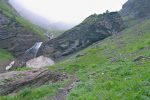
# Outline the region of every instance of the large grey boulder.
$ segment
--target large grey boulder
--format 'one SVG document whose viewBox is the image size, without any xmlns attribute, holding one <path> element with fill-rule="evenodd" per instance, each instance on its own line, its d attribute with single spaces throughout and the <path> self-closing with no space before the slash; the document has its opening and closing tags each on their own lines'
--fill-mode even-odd
<svg viewBox="0 0 150 100">
<path fill-rule="evenodd" d="M 56 63 L 54 61 L 47 57 L 41 56 L 38 57 L 33 59 L 32 59 L 26 62 L 26 67 L 33 68 L 41 68 L 54 65 Z"/>
</svg>

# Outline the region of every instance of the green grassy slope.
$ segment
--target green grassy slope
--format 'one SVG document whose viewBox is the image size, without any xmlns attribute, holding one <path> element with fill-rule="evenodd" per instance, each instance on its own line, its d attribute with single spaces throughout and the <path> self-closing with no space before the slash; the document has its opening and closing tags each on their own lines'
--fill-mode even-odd
<svg viewBox="0 0 150 100">
<path fill-rule="evenodd" d="M 0 49 L 0 63 L 6 62 L 7 61 L 11 59 L 12 57 L 12 55 L 6 51 L 2 49 Z"/>
<path fill-rule="evenodd" d="M 149 100 L 150 98 L 150 41 L 150 19 L 145 21 L 134 26 L 124 30 L 123 32 L 118 35 L 114 35 L 108 38 L 103 41 L 95 43 L 86 49 L 73 56 L 67 60 L 60 62 L 54 66 L 48 67 L 52 70 L 55 70 L 69 73 L 74 75 L 80 79 L 80 81 L 72 90 L 66 97 L 67 100 Z M 50 96 L 56 92 L 61 86 L 63 86 L 64 82 L 60 83 L 51 85 L 51 84 L 34 89 L 23 90 L 19 92 L 16 96 L 11 96 L 1 97 L 2 100 L 19 100 L 20 97 L 23 100 L 35 100 L 39 99 L 40 100 L 46 96 Z M 140 56 L 145 57 L 138 61 L 134 62 L 132 61 Z M 84 54 L 81 56 L 76 56 L 80 54 Z"/>
<path fill-rule="evenodd" d="M 58 64 L 58 66 L 64 67 L 63 71 L 67 71 L 68 72 L 76 75 L 81 81 L 71 92 L 67 97 L 68 100 L 149 100 L 150 98 L 150 43 L 150 20 L 148 20 L 135 26 L 125 30 L 122 32 L 123 34 L 113 36 L 108 38 L 103 41 L 93 45 L 79 53 L 84 54 L 86 55 L 79 57 L 74 56 L 70 59 L 65 61 L 62 63 Z M 133 58 L 134 59 L 140 56 L 144 56 L 144 58 L 136 62 L 133 62 Z"/>
<path fill-rule="evenodd" d="M 37 26 L 31 23 L 23 18 L 9 5 L 8 0 L 0 0 L 0 11 L 4 14 L 12 19 L 16 20 L 18 22 L 26 28 L 36 33 L 41 36 L 44 36 L 43 32 L 44 34 L 44 30 Z"/>
<path fill-rule="evenodd" d="M 5 68 L 3 67 L 7 65 L 5 64 L 8 64 L 13 58 L 13 56 L 8 52 L 3 49 L 0 48 L 0 73 L 4 71 Z"/>
</svg>

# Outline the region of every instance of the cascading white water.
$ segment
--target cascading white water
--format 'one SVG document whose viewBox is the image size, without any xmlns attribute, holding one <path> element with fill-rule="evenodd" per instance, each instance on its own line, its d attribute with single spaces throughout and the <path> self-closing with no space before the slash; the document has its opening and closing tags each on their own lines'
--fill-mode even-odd
<svg viewBox="0 0 150 100">
<path fill-rule="evenodd" d="M 48 32 L 43 33 L 46 35 L 44 36 L 47 36 L 49 40 L 53 39 L 54 37 L 53 33 L 51 33 L 47 31 Z"/>
<path fill-rule="evenodd" d="M 27 50 L 26 49 L 25 55 L 29 54 L 33 55 L 34 59 L 35 58 L 37 54 L 39 49 L 43 43 L 44 42 L 36 42 L 32 47 Z"/>
<path fill-rule="evenodd" d="M 41 68 L 54 65 L 56 63 L 54 61 L 47 57 L 42 56 L 36 57 L 37 54 L 43 42 L 38 42 L 36 43 L 32 46 L 32 47 L 27 50 L 24 56 L 23 62 L 24 61 L 26 63 L 26 67 L 33 68 Z"/>
<path fill-rule="evenodd" d="M 36 57 L 39 50 L 39 49 L 43 43 L 44 42 L 36 42 L 32 47 L 27 50 L 26 51 L 22 57 L 20 61 L 22 61 L 22 63 L 26 63 L 25 62 Z M 12 68 L 16 62 L 14 61 L 12 61 L 7 67 L 6 65 L 6 70 L 8 70 Z"/>
</svg>

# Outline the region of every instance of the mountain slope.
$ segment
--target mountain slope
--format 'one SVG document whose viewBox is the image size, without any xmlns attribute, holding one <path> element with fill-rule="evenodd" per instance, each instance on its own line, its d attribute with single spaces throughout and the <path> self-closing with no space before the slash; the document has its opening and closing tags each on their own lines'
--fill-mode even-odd
<svg viewBox="0 0 150 100">
<path fill-rule="evenodd" d="M 44 40 L 44 36 L 41 29 L 35 26 L 28 22 L 18 15 L 14 9 L 8 4 L 7 0 L 0 0 L 0 48 L 4 49 L 10 52 L 16 57 L 20 56 L 26 50 L 31 47 L 34 43 L 38 41 L 42 41 Z"/>
<path fill-rule="evenodd" d="M 73 74 L 80 78 L 81 82 L 77 85 L 76 86 L 68 96 L 67 99 L 70 100 L 104 100 L 108 99 L 109 100 L 118 100 L 122 99 L 129 100 L 146 100 L 150 99 L 150 95 L 149 93 L 150 87 L 149 82 L 150 84 L 150 68 L 149 70 L 150 62 L 150 27 L 149 29 L 150 23 L 150 19 L 139 24 L 134 27 L 132 27 L 121 32 L 121 34 L 115 35 L 95 44 L 79 53 L 70 59 L 67 60 L 62 63 L 58 64 L 57 67 L 61 66 L 61 67 L 65 69 L 62 70 Z M 83 56 L 78 56 L 81 55 Z"/>
<path fill-rule="evenodd" d="M 131 26 L 119 32 L 100 41 L 98 41 L 87 48 L 60 62 L 53 66 L 50 66 L 49 69 L 50 70 L 68 73 L 79 79 L 77 83 L 75 82 L 69 90 L 63 94 L 66 100 L 123 100 L 150 100 L 150 67 L 149 69 L 150 63 L 150 19 L 148 18 L 143 20 L 139 23 L 135 23 Z M 2 96 L 0 98 L 2 100 L 41 100 L 46 98 L 50 99 L 53 95 L 57 95 L 57 92 L 63 91 L 62 87 L 66 86 L 68 80 L 63 81 L 56 83 L 48 83 L 40 87 L 31 88 L 29 87 L 18 92 L 14 95 Z M 91 17 L 93 18 L 88 18 L 82 23 L 87 23 L 83 25 L 91 25 L 91 21 L 96 23 L 94 19 L 98 17 Z M 67 33 L 62 36 L 66 36 L 71 32 Z M 75 26 L 75 30 L 79 29 Z M 101 19 L 100 22 L 104 22 Z M 104 28 L 99 28 L 102 30 Z M 87 35 L 85 31 L 86 36 Z M 49 48 L 49 46 L 46 47 Z M 133 20 L 128 20 L 131 21 Z M 77 35 L 76 31 L 75 32 Z"/>
<path fill-rule="evenodd" d="M 2 13 L 8 17 L 10 18 L 17 19 L 15 20 L 24 26 L 24 27 L 32 31 L 33 32 L 34 32 L 42 36 L 44 31 L 42 31 L 44 30 L 39 27 L 35 25 L 31 24 L 32 23 L 22 18 L 15 10 L 8 2 L 8 0 L 0 0 L 0 9 L 1 13 Z"/>
<path fill-rule="evenodd" d="M 41 48 L 41 50 L 39 53 L 39 55 L 45 55 L 50 57 L 54 59 L 58 59 L 73 53 L 87 47 L 88 46 L 97 41 L 102 40 L 122 30 L 123 30 L 124 27 L 122 19 L 118 13 L 116 12 L 112 12 L 110 13 L 106 13 L 98 15 L 95 14 L 90 16 L 86 19 L 80 24 L 73 28 L 65 32 L 60 36 L 47 42 L 46 44 L 45 42 Z"/>
<path fill-rule="evenodd" d="M 9 63 L 13 58 L 13 57 L 10 53 L 3 49 L 0 49 L 0 73 L 3 72 L 5 72 L 5 70 L 4 66 L 8 65 L 8 61 Z"/>
<path fill-rule="evenodd" d="M 150 16 L 150 8 L 149 4 L 150 6 L 150 1 L 148 0 L 128 0 L 128 2 L 126 2 L 123 6 L 121 11 L 120 11 L 122 15 L 123 16 L 129 17 L 127 18 L 129 19 L 137 19 L 146 17 Z"/>
<path fill-rule="evenodd" d="M 42 17 L 42 16 L 35 13 L 31 11 L 30 11 L 19 3 L 18 1 L 14 0 L 9 0 L 9 2 L 15 9 L 19 14 L 20 15 L 27 20 L 36 25 L 44 29 L 50 31 L 48 32 L 53 33 L 54 37 L 59 35 L 63 33 L 65 31 L 73 27 L 75 25 L 68 24 L 70 23 L 58 22 L 53 22 L 53 20 L 51 20 L 51 21 L 44 17 Z M 47 12 L 50 13 L 52 12 Z"/>
<path fill-rule="evenodd" d="M 62 62 L 58 63 L 54 66 L 49 67 L 49 69 L 62 72 L 67 72 L 77 77 L 80 79 L 79 83 L 76 83 L 75 86 L 70 93 L 66 97 L 67 100 L 107 100 L 105 99 L 112 100 L 118 100 L 122 99 L 129 100 L 145 100 L 150 98 L 149 96 L 150 84 L 149 86 L 150 80 L 150 68 L 149 70 L 150 61 L 149 63 L 150 57 L 150 18 L 134 26 L 124 30 L 119 34 L 115 34 L 106 39 L 98 42 L 83 50 L 79 52 L 73 56 Z M 29 88 L 21 91 L 15 96 L 11 96 L 1 97 L 2 100 L 11 99 L 19 100 L 21 97 L 23 100 L 40 99 L 51 96 L 58 90 L 58 86 L 60 89 L 64 83 L 53 83 L 53 86 L 50 84 L 41 87 L 30 89 Z M 48 92 L 48 88 L 54 90 Z M 36 97 L 32 95 L 39 95 Z M 50 88 L 54 86 L 56 88 Z"/>
</svg>

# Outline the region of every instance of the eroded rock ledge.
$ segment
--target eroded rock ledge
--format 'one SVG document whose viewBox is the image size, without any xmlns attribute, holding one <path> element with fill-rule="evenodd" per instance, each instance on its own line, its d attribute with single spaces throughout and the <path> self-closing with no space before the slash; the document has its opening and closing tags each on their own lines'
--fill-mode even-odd
<svg viewBox="0 0 150 100">
<path fill-rule="evenodd" d="M 21 71 L 13 71 L 1 74 L 0 75 L 0 95 L 6 95 L 14 92 L 26 86 L 31 86 L 31 87 L 35 86 L 39 86 L 45 84 L 47 82 L 52 81 L 50 82 L 55 82 L 65 80 L 63 79 L 67 78 L 67 75 L 65 74 L 63 74 L 55 72 L 51 72 L 50 70 L 46 69 L 33 69 L 35 70 Z"/>
</svg>

